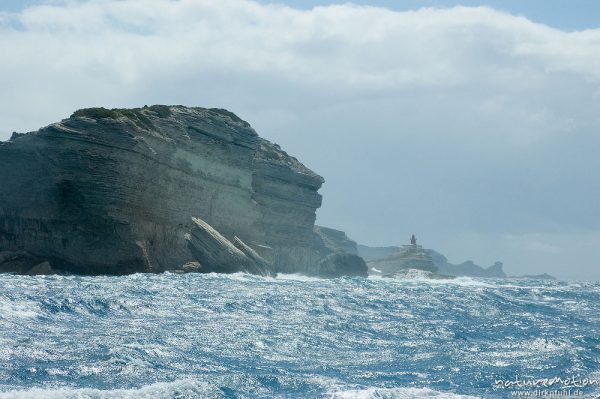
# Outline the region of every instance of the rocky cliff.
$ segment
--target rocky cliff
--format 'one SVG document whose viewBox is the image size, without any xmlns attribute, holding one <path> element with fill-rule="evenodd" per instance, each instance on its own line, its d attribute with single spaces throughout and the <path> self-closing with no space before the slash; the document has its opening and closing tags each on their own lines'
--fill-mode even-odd
<svg viewBox="0 0 600 399">
<path fill-rule="evenodd" d="M 76 112 L 69 118 L 28 134 L 14 134 L 9 141 L 0 143 L 0 251 L 24 251 L 34 259 L 48 261 L 55 270 L 87 274 L 118 274 L 175 270 L 194 259 L 187 245 L 186 236 L 192 229 L 192 217 L 199 217 L 229 240 L 235 236 L 256 250 L 267 249 L 276 269 L 285 272 L 309 272 L 323 257 L 314 247 L 315 210 L 321 205 L 320 188 L 324 180 L 274 144 L 259 137 L 249 124 L 226 110 L 176 106 L 153 106 L 135 109 L 85 109 Z"/>
</svg>

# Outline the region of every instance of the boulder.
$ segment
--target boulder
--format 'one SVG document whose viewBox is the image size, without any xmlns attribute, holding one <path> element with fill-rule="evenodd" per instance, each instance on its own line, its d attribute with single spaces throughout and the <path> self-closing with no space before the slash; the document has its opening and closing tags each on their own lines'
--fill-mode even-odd
<svg viewBox="0 0 600 399">
<path fill-rule="evenodd" d="M 7 273 L 13 273 L 25 275 L 59 274 L 59 272 L 52 267 L 49 261 L 40 258 L 24 251 L 2 251 L 0 254 L 0 272 Z"/>
<path fill-rule="evenodd" d="M 360 256 L 341 252 L 336 252 L 327 256 L 320 261 L 318 265 L 319 276 L 326 278 L 333 278 L 345 276 L 353 276 L 368 277 L 368 269 L 366 264 Z"/>
<path fill-rule="evenodd" d="M 48 261 L 44 261 L 44 262 L 38 264 L 34 266 L 25 273 L 28 275 L 48 275 L 59 274 L 58 272 L 53 269 L 51 265 Z"/>
</svg>

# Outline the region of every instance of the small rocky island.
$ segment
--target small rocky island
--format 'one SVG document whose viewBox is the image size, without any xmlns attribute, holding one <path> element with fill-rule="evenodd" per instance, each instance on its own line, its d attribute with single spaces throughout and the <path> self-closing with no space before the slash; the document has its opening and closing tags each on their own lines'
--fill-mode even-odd
<svg viewBox="0 0 600 399">
<path fill-rule="evenodd" d="M 409 244 L 401 247 L 396 251 L 385 257 L 380 259 L 375 259 L 368 262 L 368 266 L 371 272 L 378 273 L 385 275 L 393 274 L 403 270 L 413 269 L 420 270 L 431 273 L 438 273 L 438 268 L 433 262 L 432 258 L 422 246 L 417 244 L 417 239 L 413 233 Z"/>
<path fill-rule="evenodd" d="M 366 260 L 370 274 L 389 276 L 404 276 L 409 271 L 418 271 L 418 277 L 437 278 L 469 277 L 496 278 L 504 278 L 508 277 L 504 272 L 502 262 L 496 262 L 488 268 L 479 266 L 470 261 L 466 261 L 460 264 L 453 264 L 442 254 L 432 249 L 426 249 L 417 244 L 417 239 L 413 233 L 409 245 L 382 247 L 371 247 L 363 245 L 358 245 L 358 254 Z"/>
<path fill-rule="evenodd" d="M 349 275 L 367 276 L 367 266 L 356 250 L 356 244 L 348 246 L 343 233 L 332 229 L 315 227 L 315 211 L 321 204 L 319 189 L 325 180 L 274 144 L 260 137 L 248 123 L 227 110 L 157 105 L 134 109 L 91 108 L 77 111 L 69 118 L 30 133 L 14 135 L 0 146 L 0 271 L 27 274 L 69 273 L 91 275 L 104 274 L 119 275 L 140 272 L 246 272 L 264 275 L 295 273 L 326 277 Z"/>
</svg>

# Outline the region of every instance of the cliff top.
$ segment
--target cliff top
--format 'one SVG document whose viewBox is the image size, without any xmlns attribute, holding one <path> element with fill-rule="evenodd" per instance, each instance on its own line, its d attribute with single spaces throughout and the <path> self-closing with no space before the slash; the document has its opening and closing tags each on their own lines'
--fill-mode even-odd
<svg viewBox="0 0 600 399">
<path fill-rule="evenodd" d="M 138 108 L 115 108 L 109 109 L 101 107 L 79 109 L 68 118 L 28 134 L 14 133 L 9 141 L 17 140 L 23 136 L 60 134 L 66 138 L 76 134 L 84 134 L 88 140 L 105 142 L 109 140 L 121 140 L 113 134 L 122 131 L 128 134 L 119 137 L 151 136 L 168 142 L 186 145 L 197 140 L 206 143 L 210 143 L 216 140 L 230 143 L 255 150 L 255 159 L 276 169 L 287 170 L 301 175 L 308 185 L 319 187 L 325 180 L 287 153 L 278 145 L 260 137 L 249 123 L 228 110 L 217 108 L 187 107 L 180 105 L 154 105 Z M 106 135 L 107 131 L 112 133 L 110 137 Z"/>
<path fill-rule="evenodd" d="M 217 108 L 187 107 L 180 105 L 157 105 L 147 106 L 140 108 L 117 108 L 109 109 L 101 107 L 86 108 L 75 111 L 70 118 L 86 118 L 98 120 L 105 119 L 109 119 L 118 120 L 123 118 L 130 121 L 140 128 L 150 130 L 158 129 L 155 123 L 156 120 L 175 119 L 180 119 L 186 117 L 198 117 L 213 121 L 219 121 L 231 128 L 238 128 L 247 129 L 247 132 L 252 135 L 257 135 L 255 131 L 251 128 L 250 124 L 228 110 Z"/>
</svg>

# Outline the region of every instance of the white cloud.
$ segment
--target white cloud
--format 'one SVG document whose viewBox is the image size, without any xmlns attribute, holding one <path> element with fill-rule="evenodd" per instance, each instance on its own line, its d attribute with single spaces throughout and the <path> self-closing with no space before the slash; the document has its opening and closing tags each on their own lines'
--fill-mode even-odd
<svg viewBox="0 0 600 399">
<path fill-rule="evenodd" d="M 302 10 L 241 0 L 96 0 L 31 7 L 18 14 L 0 14 L 0 139 L 9 137 L 11 131 L 31 130 L 69 115 L 73 110 L 87 106 L 119 107 L 161 103 L 227 107 L 250 121 L 261 134 L 276 141 L 327 178 L 324 207 L 319 214 L 320 222 L 343 228 L 359 240 L 387 245 L 402 240 L 414 228 L 448 235 L 492 230 L 500 234 L 527 234 L 566 230 L 600 230 L 600 212 L 594 199 L 600 197 L 600 182 L 591 178 L 600 167 L 597 106 L 600 89 L 600 29 L 568 33 L 485 7 L 437 9 L 397 12 L 381 8 L 341 5 Z"/>
<path fill-rule="evenodd" d="M 67 3 L 63 6 L 41 6 L 28 8 L 15 17 L 22 29 L 5 24 L 1 32 L 2 79 L 12 95 L 16 91 L 30 98 L 33 93 L 69 106 L 94 99 L 105 103 L 126 102 L 139 97 L 141 89 L 160 80 L 179 85 L 203 86 L 202 75 L 216 73 L 251 79 L 256 75 L 320 96 L 334 94 L 347 98 L 400 95 L 402 91 L 430 90 L 461 95 L 473 112 L 490 112 L 489 103 L 496 99 L 544 95 L 552 74 L 573 74 L 597 86 L 600 76 L 600 33 L 596 31 L 566 33 L 487 8 L 424 9 L 410 12 L 395 12 L 380 8 L 345 5 L 316 8 L 306 11 L 239 0 L 208 1 L 202 0 L 127 0 Z M 571 125 L 568 118 L 563 121 L 557 110 L 521 99 L 518 104 L 494 103 L 503 107 L 496 114 L 513 114 L 519 112 L 524 127 L 539 130 Z M 5 99 L 18 108 L 24 104 Z M 43 113 L 56 115 L 52 107 Z M 542 115 L 538 119 L 527 115 Z"/>
</svg>

